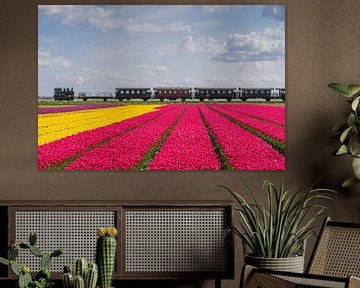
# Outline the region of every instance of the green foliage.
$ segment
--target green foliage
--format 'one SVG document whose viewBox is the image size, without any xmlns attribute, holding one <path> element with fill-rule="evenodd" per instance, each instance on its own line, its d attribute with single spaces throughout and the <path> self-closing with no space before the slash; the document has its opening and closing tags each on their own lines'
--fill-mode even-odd
<svg viewBox="0 0 360 288">
<path fill-rule="evenodd" d="M 327 86 L 332 89 L 341 95 L 347 98 L 347 101 L 350 105 L 346 122 L 342 123 L 334 128 L 338 136 L 340 143 L 340 145 L 333 154 L 337 156 L 349 154 L 354 158 L 352 165 L 355 177 L 350 178 L 343 182 L 342 187 L 348 187 L 352 185 L 360 183 L 360 114 L 359 116 L 360 109 L 359 105 L 360 99 L 360 85 L 346 85 L 339 83 L 332 83 Z"/>
<path fill-rule="evenodd" d="M 332 199 L 331 195 L 334 191 L 326 189 L 305 188 L 295 193 L 290 193 L 290 191 L 284 191 L 283 183 L 279 189 L 269 181 L 265 181 L 263 186 L 267 194 L 267 200 L 266 207 L 257 202 L 251 189 L 244 183 L 246 189 L 246 193 L 251 197 L 251 202 L 246 201 L 241 195 L 224 186 L 220 186 L 232 195 L 237 203 L 232 207 L 240 214 L 240 227 L 230 227 L 226 229 L 225 234 L 232 232 L 243 240 L 243 243 L 249 247 L 253 254 L 253 256 L 271 258 L 286 258 L 301 255 L 304 243 L 314 232 L 315 225 L 314 223 L 325 211 L 326 207 L 318 204 L 318 201 L 324 199 Z"/>
<path fill-rule="evenodd" d="M 12 242 L 11 246 L 8 252 L 8 259 L 0 257 L 0 263 L 5 265 L 10 266 L 11 270 L 18 278 L 18 288 L 49 288 L 53 286 L 53 282 L 50 279 L 50 273 L 49 268 L 53 257 L 59 256 L 63 253 L 63 249 L 59 249 L 50 254 L 43 252 L 39 247 L 35 246 L 37 238 L 36 233 L 30 233 L 29 239 L 29 243 L 22 242 L 18 243 Z M 41 271 L 38 272 L 35 277 L 35 280 L 32 280 L 29 267 L 24 265 L 20 267 L 16 262 L 20 249 L 27 250 L 34 255 L 41 258 Z"/>
<path fill-rule="evenodd" d="M 39 279 L 38 281 L 34 281 L 32 287 L 33 288 L 50 288 L 54 286 L 54 282 L 50 282 L 47 280 L 43 278 Z"/>
</svg>

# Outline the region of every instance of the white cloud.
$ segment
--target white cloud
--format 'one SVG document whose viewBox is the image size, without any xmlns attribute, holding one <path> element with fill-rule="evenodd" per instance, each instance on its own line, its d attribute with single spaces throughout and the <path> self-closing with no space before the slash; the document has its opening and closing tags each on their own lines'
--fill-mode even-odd
<svg viewBox="0 0 360 288">
<path fill-rule="evenodd" d="M 270 87 L 285 87 L 285 60 L 283 59 L 278 61 L 264 61 L 246 62 L 239 64 L 239 72 L 242 74 L 240 86 L 253 87 L 257 86 Z"/>
<path fill-rule="evenodd" d="M 239 34 L 237 33 L 229 35 L 225 43 L 225 51 L 216 55 L 213 59 L 224 62 L 261 61 L 269 60 L 268 61 L 284 58 L 285 52 L 285 29 L 283 24 L 274 28 L 267 28 L 262 32 L 251 32 L 247 34 Z"/>
<path fill-rule="evenodd" d="M 185 38 L 178 44 L 178 48 L 185 51 L 189 52 L 193 52 L 192 53 L 196 51 L 196 44 L 192 36 L 190 35 Z"/>
<path fill-rule="evenodd" d="M 115 71 L 108 67 L 106 67 L 100 70 L 93 68 L 82 68 L 76 71 L 75 74 L 75 83 L 80 86 L 88 83 L 103 82 L 105 81 L 110 83 L 122 80 L 122 76 L 119 72 Z"/>
<path fill-rule="evenodd" d="M 48 51 L 38 51 L 38 66 L 41 67 L 62 67 L 67 68 L 72 66 L 73 65 L 70 61 L 66 59 L 62 56 L 53 57 Z"/>
<path fill-rule="evenodd" d="M 135 66 L 137 67 L 135 68 L 142 70 L 142 74 L 145 76 L 150 76 L 158 74 L 166 74 L 169 70 L 167 66 L 163 65 L 158 65 L 154 66 L 146 64 L 140 64 Z"/>
<path fill-rule="evenodd" d="M 226 77 L 220 76 L 222 77 L 211 77 L 205 80 L 205 85 L 208 87 L 220 87 L 218 88 L 225 87 L 232 87 L 236 88 L 238 86 L 238 82 L 233 80 Z"/>
<path fill-rule="evenodd" d="M 122 25 L 125 31 L 132 33 L 154 32 L 160 32 L 162 31 L 162 27 L 157 24 L 153 23 L 149 23 L 139 22 L 134 19 L 127 19 Z"/>
<path fill-rule="evenodd" d="M 87 6 L 81 5 L 39 5 L 39 14 L 42 15 L 56 17 L 60 19 L 64 25 L 87 25 L 95 27 L 105 31 L 119 26 L 120 24 L 119 18 L 116 15 L 112 10 L 97 6 L 85 5 Z"/>
<path fill-rule="evenodd" d="M 88 5 L 38 5 L 39 15 L 44 15 L 50 17 L 57 17 L 65 25 L 82 25 L 95 27 L 105 31 L 115 28 L 119 28 L 130 33 L 147 33 L 170 32 L 183 32 L 192 33 L 191 26 L 178 21 L 173 22 L 167 25 L 162 26 L 158 24 L 140 19 L 133 18 L 119 14 L 115 9 L 111 9 L 98 6 Z"/>
<path fill-rule="evenodd" d="M 201 52 L 220 53 L 225 52 L 225 43 L 221 41 L 219 41 L 214 38 L 210 36 L 206 36 L 208 37 L 201 37 L 199 40 L 199 49 L 197 49 Z"/>
<path fill-rule="evenodd" d="M 159 66 L 155 66 L 154 69 L 155 72 L 163 73 L 164 72 L 168 72 L 168 68 L 164 65 L 157 65 Z"/>
<path fill-rule="evenodd" d="M 210 13 L 218 13 L 223 12 L 229 10 L 230 5 L 204 5 L 203 7 L 203 11 Z"/>
<path fill-rule="evenodd" d="M 192 29 L 190 25 L 186 25 L 179 21 L 178 22 L 174 22 L 169 25 L 166 27 L 168 31 L 175 32 L 183 32 L 192 33 Z"/>
</svg>

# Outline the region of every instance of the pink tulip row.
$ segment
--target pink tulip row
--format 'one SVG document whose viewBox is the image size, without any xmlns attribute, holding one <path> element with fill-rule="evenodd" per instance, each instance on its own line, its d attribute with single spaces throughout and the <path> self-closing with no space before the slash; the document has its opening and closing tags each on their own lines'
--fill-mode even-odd
<svg viewBox="0 0 360 288">
<path fill-rule="evenodd" d="M 176 120 L 186 108 L 183 106 L 175 106 L 170 112 L 162 114 L 160 117 L 137 128 L 128 133 L 121 135 L 110 140 L 107 144 L 98 147 L 90 151 L 83 153 L 81 157 L 76 160 L 64 169 L 67 170 L 130 170 L 140 162 L 146 154 L 159 140 L 164 133 L 174 124 Z"/>
<path fill-rule="evenodd" d="M 150 164 L 149 167 L 150 170 L 219 170 L 221 166 L 220 162 L 215 152 L 207 130 L 202 120 L 197 106 L 189 106 L 187 110 L 179 122 L 165 142 L 158 153 Z"/>
<path fill-rule="evenodd" d="M 199 108 L 202 112 L 205 118 L 213 132 L 219 144 L 226 155 L 231 166 L 237 170 L 285 170 L 285 157 L 272 148 L 272 146 L 254 135 L 228 120 L 206 106 L 200 106 Z"/>
<path fill-rule="evenodd" d="M 250 116 L 257 117 L 266 121 L 274 123 L 280 125 L 285 126 L 285 107 L 283 106 L 267 105 L 262 105 L 250 104 L 242 105 L 230 104 L 228 105 L 223 105 L 225 109 L 225 107 L 229 110 L 235 111 L 241 113 L 247 114 Z"/>
<path fill-rule="evenodd" d="M 87 105 L 80 105 L 64 106 L 44 107 L 42 107 L 38 108 L 38 114 L 39 114 L 60 113 L 87 110 L 97 109 L 102 108 L 110 108 L 119 106 L 123 106 L 123 104 L 89 104 Z"/>
<path fill-rule="evenodd" d="M 242 123 L 271 137 L 279 141 L 284 143 L 285 141 L 285 128 L 268 122 L 265 122 L 242 113 L 232 111 L 223 107 L 225 105 L 219 106 L 221 105 L 215 105 L 217 106 L 213 106 L 216 111 L 219 111 Z"/>
<path fill-rule="evenodd" d="M 38 169 L 46 169 L 46 168 L 60 163 L 71 157 L 88 150 L 88 148 L 104 141 L 127 132 L 128 131 L 137 127 L 143 125 L 165 113 L 170 112 L 173 108 L 169 106 L 153 112 L 144 114 L 119 122 L 106 126 L 86 131 L 54 141 L 38 147 Z"/>
</svg>

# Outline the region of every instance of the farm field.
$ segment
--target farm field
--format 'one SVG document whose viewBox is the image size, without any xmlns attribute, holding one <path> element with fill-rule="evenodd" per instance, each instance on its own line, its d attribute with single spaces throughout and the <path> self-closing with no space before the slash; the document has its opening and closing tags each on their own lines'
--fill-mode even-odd
<svg viewBox="0 0 360 288">
<path fill-rule="evenodd" d="M 285 106 L 280 104 L 250 103 L 149 103 L 145 104 L 123 103 L 95 103 L 71 105 L 39 105 L 38 112 L 38 169 L 43 170 L 285 170 Z"/>
</svg>

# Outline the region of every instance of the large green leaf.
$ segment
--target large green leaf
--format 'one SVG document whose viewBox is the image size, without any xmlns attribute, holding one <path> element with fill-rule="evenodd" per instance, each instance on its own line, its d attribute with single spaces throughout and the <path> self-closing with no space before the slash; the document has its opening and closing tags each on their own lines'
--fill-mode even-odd
<svg viewBox="0 0 360 288">
<path fill-rule="evenodd" d="M 351 107 L 353 111 L 356 111 L 359 104 L 360 98 L 360 96 L 356 97 L 352 102 Z"/>
<path fill-rule="evenodd" d="M 355 134 L 351 136 L 349 142 L 347 146 L 347 149 L 350 153 L 352 155 L 355 157 L 360 157 L 360 139 L 358 135 Z"/>
<path fill-rule="evenodd" d="M 341 134 L 340 139 L 341 143 L 345 143 L 344 142 L 346 139 L 348 135 L 352 129 L 354 127 L 349 127 Z"/>
<path fill-rule="evenodd" d="M 348 93 L 349 91 L 350 96 L 356 96 L 360 91 L 360 85 L 348 85 L 347 87 Z"/>
<path fill-rule="evenodd" d="M 356 178 L 360 180 L 360 158 L 355 157 L 353 160 L 352 165 L 353 170 L 356 177 Z"/>
<path fill-rule="evenodd" d="M 353 185 L 358 184 L 360 183 L 360 180 L 355 177 L 351 177 L 353 178 L 350 178 L 343 182 L 342 187 L 347 188 Z"/>
<path fill-rule="evenodd" d="M 348 126 L 355 126 L 356 122 L 356 116 L 352 113 L 350 114 L 349 115 L 347 119 L 347 122 Z"/>
<path fill-rule="evenodd" d="M 336 153 L 336 155 L 343 155 L 348 153 L 348 150 L 346 145 L 342 145 L 338 150 Z"/>
<path fill-rule="evenodd" d="M 346 85 L 339 83 L 332 83 L 327 86 L 332 89 L 338 93 L 346 97 L 350 98 L 351 96 L 351 94 L 348 89 L 347 85 Z"/>
</svg>

